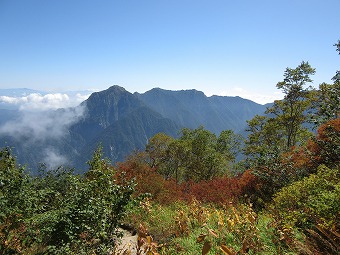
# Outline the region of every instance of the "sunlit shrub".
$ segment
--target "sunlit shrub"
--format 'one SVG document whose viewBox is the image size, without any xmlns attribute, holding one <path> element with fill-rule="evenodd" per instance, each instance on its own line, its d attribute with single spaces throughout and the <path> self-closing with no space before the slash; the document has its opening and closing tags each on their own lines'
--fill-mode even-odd
<svg viewBox="0 0 340 255">
<path fill-rule="evenodd" d="M 275 195 L 273 202 L 276 211 L 280 217 L 287 225 L 291 226 L 308 227 L 312 224 L 317 224 L 334 230 L 339 229 L 340 225 L 338 220 L 340 216 L 340 173 L 339 169 L 331 169 L 324 166 L 320 166 L 317 173 L 309 176 L 300 181 L 294 183 L 289 186 L 282 188 L 282 190 Z"/>
<path fill-rule="evenodd" d="M 282 223 L 284 229 L 290 229 L 297 227 L 304 231 L 307 236 L 311 238 L 310 242 L 325 254 L 335 254 L 334 251 L 340 251 L 340 240 L 339 236 L 340 226 L 339 222 L 340 214 L 340 172 L 338 168 L 331 169 L 324 166 L 320 166 L 316 174 L 313 174 L 284 188 L 274 196 L 273 203 L 273 210 L 276 216 L 277 221 Z"/>
</svg>

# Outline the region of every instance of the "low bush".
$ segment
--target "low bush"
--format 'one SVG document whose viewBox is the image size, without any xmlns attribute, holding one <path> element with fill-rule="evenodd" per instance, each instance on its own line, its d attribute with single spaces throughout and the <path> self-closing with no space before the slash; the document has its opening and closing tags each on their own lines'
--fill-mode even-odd
<svg viewBox="0 0 340 255">
<path fill-rule="evenodd" d="M 273 201 L 272 208 L 276 216 L 277 221 L 282 223 L 284 229 L 290 229 L 296 227 L 304 231 L 309 237 L 317 237 L 317 240 L 309 240 L 323 252 L 330 250 L 331 252 L 326 254 L 332 254 L 333 250 L 339 252 L 340 234 L 340 225 L 339 221 L 340 215 L 340 172 L 338 168 L 331 169 L 325 166 L 320 166 L 316 174 L 313 174 L 301 180 L 281 189 L 274 197 Z M 323 243 L 320 248 L 319 243 Z"/>
<path fill-rule="evenodd" d="M 73 174 L 71 170 L 60 168 L 54 171 L 48 171 L 34 178 L 24 173 L 23 169 L 17 167 L 15 161 L 8 149 L 3 149 L 0 153 L 0 182 L 1 186 L 0 195 L 0 204 L 1 208 L 0 219 L 0 254 L 75 254 L 106 253 L 115 246 L 114 239 L 119 235 L 117 229 L 128 205 L 133 201 L 131 197 L 135 186 L 133 182 L 128 182 L 117 184 L 114 178 L 114 170 L 101 158 L 101 151 L 96 151 L 93 159 L 89 162 L 90 168 L 86 175 L 82 176 Z"/>
</svg>

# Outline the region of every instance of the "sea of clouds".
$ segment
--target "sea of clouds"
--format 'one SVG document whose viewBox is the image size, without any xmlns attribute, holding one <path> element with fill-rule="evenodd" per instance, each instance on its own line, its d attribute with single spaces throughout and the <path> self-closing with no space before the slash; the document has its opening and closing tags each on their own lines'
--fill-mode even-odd
<svg viewBox="0 0 340 255">
<path fill-rule="evenodd" d="M 48 168 L 52 169 L 65 164 L 69 160 L 63 151 L 50 145 L 68 134 L 68 129 L 84 117 L 86 113 L 86 107 L 80 104 L 89 97 L 91 93 L 72 93 L 68 94 L 64 93 L 45 94 L 37 93 L 31 93 L 31 94 L 19 96 L 8 96 L 6 95 L 0 96 L 0 103 L 8 105 L 12 109 L 16 109 L 17 113 L 16 117 L 5 122 L 0 127 L 0 135 L 9 136 L 21 142 L 24 148 L 28 148 L 36 143 L 43 144 L 48 144 L 39 154 L 42 158 L 42 162 L 44 162 Z"/>
<path fill-rule="evenodd" d="M 21 110 L 25 111 L 38 111 L 63 108 L 71 107 L 79 105 L 82 101 L 86 100 L 90 95 L 89 93 L 84 94 L 78 93 L 74 94 L 58 93 L 43 94 L 37 93 L 32 93 L 32 94 L 14 97 L 15 96 L 0 96 L 0 103 L 3 103 L 14 106 Z"/>
</svg>

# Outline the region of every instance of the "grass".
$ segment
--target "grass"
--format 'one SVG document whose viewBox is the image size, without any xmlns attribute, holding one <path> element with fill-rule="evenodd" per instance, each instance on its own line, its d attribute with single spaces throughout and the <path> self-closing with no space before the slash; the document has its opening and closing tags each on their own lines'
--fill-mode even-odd
<svg viewBox="0 0 340 255">
<path fill-rule="evenodd" d="M 142 224 L 157 243 L 163 246 L 157 250 L 159 254 L 181 254 L 185 255 L 194 254 L 206 254 L 202 251 L 204 246 L 211 247 L 208 254 L 229 254 L 221 250 L 222 246 L 227 247 L 231 254 L 241 253 L 270 255 L 268 254 L 297 254 L 293 244 L 287 245 L 287 240 L 280 234 L 280 230 L 269 213 L 264 212 L 257 214 L 250 205 L 245 204 L 220 206 L 206 204 L 202 204 L 196 201 L 187 204 L 182 202 L 177 202 L 170 205 L 158 205 L 147 200 L 142 202 L 140 207 L 134 209 L 127 217 L 130 221 L 129 223 L 135 225 Z"/>
</svg>

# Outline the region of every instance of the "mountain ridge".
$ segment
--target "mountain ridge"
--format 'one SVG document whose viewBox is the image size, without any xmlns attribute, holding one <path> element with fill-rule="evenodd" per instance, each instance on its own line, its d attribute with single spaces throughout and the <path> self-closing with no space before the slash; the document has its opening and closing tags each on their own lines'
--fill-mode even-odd
<svg viewBox="0 0 340 255">
<path fill-rule="evenodd" d="M 203 92 L 195 90 L 188 90 L 174 91 L 155 88 L 144 93 L 132 93 L 119 86 L 115 85 L 105 90 L 93 93 L 78 106 L 70 109 L 61 109 L 53 112 L 52 124 L 59 125 L 63 128 L 63 133 L 45 140 L 40 139 L 40 144 L 35 144 L 33 139 L 29 145 L 25 140 L 17 139 L 8 135 L 8 133 L 0 133 L 0 146 L 5 146 L 7 141 L 15 144 L 15 153 L 22 164 L 27 163 L 33 170 L 38 164 L 37 159 L 45 157 L 49 166 L 54 159 L 77 169 L 86 169 L 85 163 L 92 155 L 97 146 L 101 144 L 104 153 L 113 163 L 124 160 L 126 156 L 136 150 L 143 150 L 149 138 L 157 133 L 162 132 L 174 137 L 178 135 L 182 127 L 195 128 L 202 126 L 217 134 L 223 130 L 230 129 L 238 133 L 242 133 L 246 126 L 246 120 L 264 112 L 266 107 L 241 97 L 206 96 Z M 43 124 L 48 121 L 43 117 L 38 119 L 41 123 L 35 123 L 32 128 Z M 2 116 L 9 116 L 0 111 L 0 121 Z M 64 120 L 69 121 L 63 125 Z M 20 122 L 20 118 L 14 121 Z"/>
<path fill-rule="evenodd" d="M 166 117 L 171 119 L 185 127 L 196 128 L 201 125 L 202 125 L 209 130 L 217 134 L 226 129 L 231 129 L 236 132 L 242 132 L 246 126 L 246 120 L 250 119 L 257 114 L 263 113 L 266 108 L 266 106 L 256 103 L 250 100 L 239 97 L 215 96 L 206 96 L 203 92 L 195 90 L 188 90 L 174 91 L 157 88 L 148 91 L 142 94 L 138 93 L 133 93 L 136 95 L 146 104 L 153 109 L 158 111 Z M 240 115 L 240 106 L 243 110 L 241 117 Z M 243 122 L 243 126 L 239 124 Z"/>
</svg>

